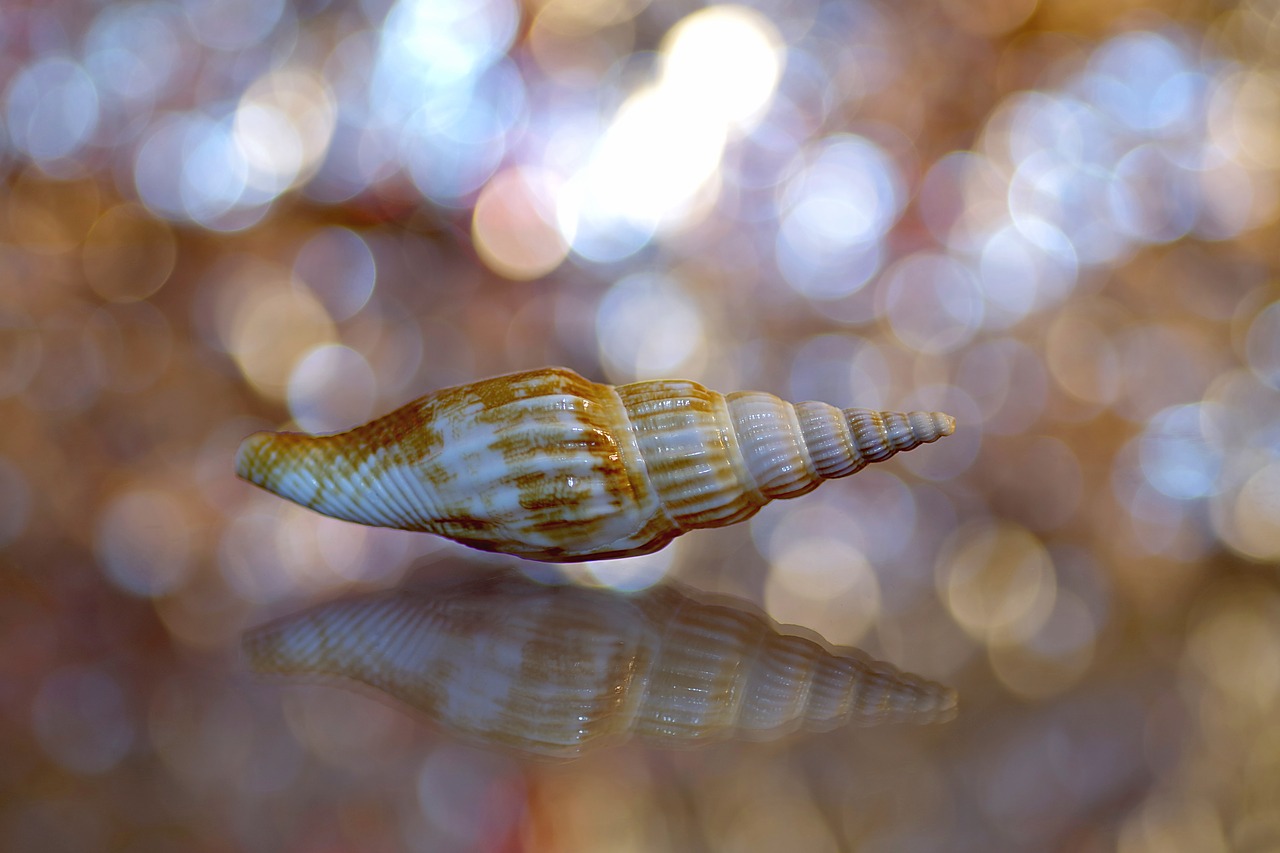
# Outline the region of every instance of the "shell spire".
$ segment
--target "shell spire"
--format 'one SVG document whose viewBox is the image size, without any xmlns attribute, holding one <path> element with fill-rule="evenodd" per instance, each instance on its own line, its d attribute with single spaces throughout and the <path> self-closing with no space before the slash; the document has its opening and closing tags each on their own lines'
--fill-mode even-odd
<svg viewBox="0 0 1280 853">
<path fill-rule="evenodd" d="M 718 393 L 687 380 L 653 380 L 614 386 L 593 383 L 564 368 L 545 368 L 435 392 L 354 430 L 328 436 L 260 432 L 244 440 L 236 459 L 237 474 L 248 481 L 326 515 L 367 524 L 435 533 L 477 548 L 546 561 L 598 559 L 651 553 L 687 530 L 728 525 L 749 518 L 770 500 L 800 496 L 827 480 L 847 476 L 870 464 L 953 433 L 955 420 L 939 412 L 898 413 L 836 408 L 816 401 L 792 404 L 763 392 Z"/>
<path fill-rule="evenodd" d="M 453 735 L 483 745 L 509 748 L 528 755 L 565 759 L 636 737 L 660 748 L 686 746 L 732 738 L 763 740 L 798 730 L 823 731 L 843 726 L 899 722 L 932 723 L 949 719 L 956 713 L 955 691 L 849 649 L 838 649 L 781 631 L 771 619 L 735 605 L 702 603 L 667 585 L 630 596 L 598 589 L 542 585 L 517 574 L 445 583 L 429 591 L 396 591 L 326 604 L 247 633 L 243 643 L 251 668 L 262 674 L 351 682 L 375 689 L 421 713 Z"/>
</svg>

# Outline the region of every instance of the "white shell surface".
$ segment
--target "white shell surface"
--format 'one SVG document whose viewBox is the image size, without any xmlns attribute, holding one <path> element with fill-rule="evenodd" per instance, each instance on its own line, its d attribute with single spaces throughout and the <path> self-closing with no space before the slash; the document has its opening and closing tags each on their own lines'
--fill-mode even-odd
<svg viewBox="0 0 1280 853">
<path fill-rule="evenodd" d="M 250 482 L 330 516 L 363 523 L 441 534 L 473 547 L 547 561 L 595 559 L 651 553 L 689 529 L 728 525 L 748 518 L 770 500 L 800 496 L 826 479 L 849 475 L 867 464 L 952 433 L 955 423 L 942 413 L 883 413 L 811 403 L 793 405 L 761 391 L 722 395 L 688 380 L 644 381 L 616 387 L 592 383 L 564 368 L 547 368 L 439 391 L 354 430 L 326 437 L 262 432 L 245 439 L 236 458 L 237 473 Z"/>
</svg>

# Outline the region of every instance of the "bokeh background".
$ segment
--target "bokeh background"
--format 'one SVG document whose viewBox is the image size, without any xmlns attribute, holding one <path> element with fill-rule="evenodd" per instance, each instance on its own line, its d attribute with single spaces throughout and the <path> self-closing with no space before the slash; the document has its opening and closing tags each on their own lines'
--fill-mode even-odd
<svg viewBox="0 0 1280 853">
<path fill-rule="evenodd" d="M 0 9 L 0 849 L 56 851 L 316 851 L 985 850 L 1260 851 L 1280 849 L 1280 194 L 1280 2 L 762 0 L 734 6 L 655 0 L 138 0 L 116 3 L 7 0 Z M 664 375 L 845 405 L 948 410 L 962 424 L 955 435 L 728 529 L 690 534 L 651 558 L 578 567 L 578 580 L 634 589 L 669 574 L 961 689 L 962 715 L 943 727 L 856 730 L 672 754 L 632 746 L 552 768 L 461 746 L 395 709 L 334 688 L 265 686 L 245 676 L 236 645 L 243 628 L 353 589 L 383 588 L 460 567 L 509 563 L 434 538 L 332 522 L 234 480 L 237 441 L 255 428 L 342 429 L 439 387 L 549 363 L 614 383 Z"/>
</svg>

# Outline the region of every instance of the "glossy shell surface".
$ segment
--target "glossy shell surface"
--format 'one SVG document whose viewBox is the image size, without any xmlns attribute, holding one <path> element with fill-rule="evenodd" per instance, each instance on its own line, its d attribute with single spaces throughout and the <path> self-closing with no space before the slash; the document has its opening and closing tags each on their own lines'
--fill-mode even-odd
<svg viewBox="0 0 1280 853">
<path fill-rule="evenodd" d="M 656 746 L 678 747 L 732 738 L 767 739 L 800 729 L 816 731 L 896 721 L 927 723 L 948 720 L 956 711 L 955 691 L 870 658 L 856 649 L 833 649 L 818 641 L 783 633 L 773 621 L 747 608 L 704 603 L 669 585 L 629 596 L 599 589 L 544 585 L 513 573 L 442 584 L 431 590 L 383 593 L 323 605 L 247 633 L 243 642 L 251 668 L 262 674 L 345 680 L 373 688 L 413 708 L 461 739 L 545 758 L 566 759 L 637 736 Z"/>
<path fill-rule="evenodd" d="M 477 548 L 546 561 L 567 561 L 636 555 L 656 551 L 687 530 L 732 524 L 751 516 L 770 500 L 800 496 L 827 479 L 847 476 L 870 464 L 952 433 L 955 421 L 942 413 L 897 413 L 837 408 L 813 401 L 794 405 L 763 392 L 739 392 L 725 396 L 686 380 L 653 380 L 615 386 L 593 383 L 564 368 L 545 368 L 436 392 L 358 428 L 331 436 L 263 432 L 244 440 L 235 464 L 241 478 L 326 515 L 367 524 L 435 533 Z"/>
</svg>

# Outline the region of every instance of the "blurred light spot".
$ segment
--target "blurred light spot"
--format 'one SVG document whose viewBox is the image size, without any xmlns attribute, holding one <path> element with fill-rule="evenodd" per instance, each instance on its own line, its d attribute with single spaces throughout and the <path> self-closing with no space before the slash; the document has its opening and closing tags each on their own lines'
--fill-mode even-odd
<svg viewBox="0 0 1280 853">
<path fill-rule="evenodd" d="M 1079 508 L 1084 494 L 1083 474 L 1077 452 L 1059 438 L 1052 436 L 1035 436 L 1023 441 L 1005 441 L 998 450 L 994 444 L 991 448 L 991 458 L 995 463 L 983 472 L 991 486 L 990 504 L 995 512 L 1042 533 L 1059 529 L 1071 521 Z"/>
<path fill-rule="evenodd" d="M 95 667 L 67 667 L 58 669 L 44 679 L 31 707 L 31 724 L 40 745 L 47 755 L 68 771 L 86 776 L 107 773 L 126 757 L 132 747 L 135 736 L 135 725 L 128 712 L 123 691 L 114 679 Z"/>
<path fill-rule="evenodd" d="M 891 374 L 889 365 L 879 346 L 871 340 L 852 334 L 840 335 L 818 335 L 811 337 L 798 349 L 791 366 L 788 399 L 795 401 L 817 400 L 842 408 L 857 407 L 881 409 L 889 405 Z"/>
<path fill-rule="evenodd" d="M 748 130 L 772 99 L 780 71 L 780 38 L 769 21 L 749 9 L 733 6 L 716 6 L 690 15 L 672 28 L 662 46 L 660 73 L 655 83 L 638 88 L 623 103 L 583 164 L 570 178 L 559 200 L 557 219 L 562 236 L 578 255 L 596 262 L 617 261 L 637 251 L 660 229 L 674 230 L 701 220 L 719 193 L 721 162 L 728 139 Z"/>
<path fill-rule="evenodd" d="M 25 529 L 31 514 L 31 492 L 22 470 L 5 456 L 0 455 L 0 549 L 17 539 Z"/>
<path fill-rule="evenodd" d="M 1080 163 L 1099 140 L 1096 131 L 1100 124 L 1100 119 L 1093 107 L 1067 95 L 1054 92 L 1031 91 L 1016 93 L 1000 104 L 989 128 L 998 128 L 1002 137 L 998 143 L 1005 148 L 1012 165 L 1021 166 L 1034 157 L 1040 157 L 1046 162 Z"/>
<path fill-rule="evenodd" d="M 1110 336 L 1081 311 L 1060 313 L 1053 321 L 1046 339 L 1045 355 L 1048 367 L 1058 385 L 1077 399 L 1092 403 L 1108 404 L 1115 400 L 1121 389 L 1120 360 Z"/>
<path fill-rule="evenodd" d="M 918 206 L 921 218 L 936 241 L 949 244 L 952 231 L 965 215 L 967 206 L 977 204 L 977 199 L 966 196 L 966 183 L 970 173 L 990 163 L 983 156 L 967 151 L 953 151 L 940 158 L 932 164 L 920 184 Z M 962 248 L 966 244 L 962 241 L 959 245 L 951 244 L 953 248 Z"/>
<path fill-rule="evenodd" d="M 617 282 L 604 295 L 597 310 L 596 329 L 601 355 L 609 374 L 616 379 L 667 378 L 694 371 L 704 354 L 704 326 L 698 306 L 677 281 L 662 275 L 650 273 L 636 273 Z"/>
<path fill-rule="evenodd" d="M 438 204 L 465 208 L 474 193 L 495 173 L 507 151 L 507 134 L 524 112 L 524 85 L 519 73 L 509 62 L 501 62 L 474 82 L 435 94 L 420 108 L 404 121 L 399 140 L 399 156 L 419 190 Z"/>
<path fill-rule="evenodd" d="M 1110 215 L 1109 195 L 1115 178 L 1115 174 L 1096 165 L 1062 161 L 1045 150 L 1028 157 L 1018 168 L 1009 184 L 1009 213 L 1015 224 L 1030 231 L 1039 222 L 1048 222 L 1067 236 L 1082 264 L 1097 265 L 1118 261 L 1130 251 L 1130 243 L 1116 227 Z"/>
<path fill-rule="evenodd" d="M 1188 60 L 1180 49 L 1167 39 L 1153 32 L 1139 31 L 1115 36 L 1096 50 L 1089 64 L 1089 73 L 1084 82 L 1092 101 L 1102 108 L 1112 118 L 1138 131 L 1159 131 L 1177 123 L 1190 106 L 1185 98 L 1178 97 L 1178 90 L 1170 87 L 1170 81 L 1177 81 L 1188 68 Z"/>
<path fill-rule="evenodd" d="M 773 96 L 781 71 L 781 37 L 768 19 L 752 9 L 733 5 L 714 5 L 691 14 L 680 21 L 669 31 L 662 45 L 662 87 L 713 117 L 719 123 L 737 129 L 748 129 Z"/>
<path fill-rule="evenodd" d="M 260 287 L 249 293 L 237 307 L 229 330 L 228 351 L 236 361 L 245 377 L 262 395 L 277 399 L 285 398 L 289 379 L 299 361 L 316 347 L 333 341 L 335 334 L 333 323 L 321 304 L 301 288 L 286 290 Z"/>
<path fill-rule="evenodd" d="M 1171 407 L 1153 417 L 1139 440 L 1139 456 L 1143 473 L 1152 486 L 1169 497 L 1184 500 L 1205 497 L 1219 490 L 1218 480 L 1222 467 L 1222 450 L 1217 421 L 1226 414 L 1215 404 L 1202 403 Z"/>
<path fill-rule="evenodd" d="M 222 531 L 217 550 L 218 568 L 228 584 L 240 597 L 255 604 L 269 603 L 285 597 L 294 592 L 290 576 L 279 555 L 276 543 L 280 519 L 267 512 L 249 508 L 232 516 Z"/>
<path fill-rule="evenodd" d="M 142 597 L 161 596 L 173 591 L 185 580 L 192 567 L 193 549 L 190 533 L 192 521 L 172 494 L 152 489 L 128 489 L 115 494 L 96 519 L 94 539 L 95 554 L 110 580 L 126 592 Z"/>
<path fill-rule="evenodd" d="M 423 360 L 427 334 L 434 330 L 424 329 L 407 316 L 407 311 L 397 313 L 394 309 L 379 325 L 377 342 L 371 346 L 361 348 L 374 372 L 376 383 L 382 397 L 411 396 L 404 393 L 407 389 L 412 393 L 417 392 L 411 386 L 417 376 Z M 458 354 L 462 363 L 469 363 L 473 352 L 464 343 L 463 350 Z M 433 345 L 438 339 L 449 340 L 448 336 L 433 336 Z"/>
<path fill-rule="evenodd" d="M 985 302 L 984 327 L 1001 329 L 1011 327 L 1034 311 L 1059 302 L 1068 295 L 1077 281 L 1077 261 L 1074 248 L 1062 233 L 1048 223 L 1026 220 L 1021 227 L 1007 226 L 992 234 L 982 248 L 979 267 L 979 281 Z"/>
<path fill-rule="evenodd" d="M 399 581 L 409 561 L 424 553 L 435 550 L 441 543 L 422 541 L 428 538 L 413 532 L 348 524 L 334 519 L 311 516 L 306 520 L 314 527 L 310 534 L 315 541 L 322 561 L 339 579 L 362 583 L 393 584 Z"/>
<path fill-rule="evenodd" d="M 1234 549 L 1252 559 L 1267 561 L 1280 560 L 1280 462 L 1271 462 L 1248 478 L 1236 497 L 1234 506 L 1233 519 L 1234 534 L 1227 543 Z"/>
<path fill-rule="evenodd" d="M 770 616 L 782 624 L 802 625 L 836 644 L 845 645 L 858 642 L 875 623 L 880 613 L 880 593 L 878 581 L 865 556 L 858 550 L 839 538 L 819 537 L 789 542 L 772 561 L 764 596 L 765 607 Z"/>
<path fill-rule="evenodd" d="M 989 37 L 1002 35 L 1016 29 L 1027 21 L 1036 9 L 1039 0 L 945 0 L 941 5 L 942 9 L 956 26 L 965 31 L 976 35 Z"/>
<path fill-rule="evenodd" d="M 148 388 L 162 376 L 169 367 L 174 348 L 174 334 L 168 319 L 159 309 L 146 301 L 122 305 L 106 306 L 95 311 L 90 319 L 89 326 L 102 357 L 105 371 L 105 387 L 116 392 L 137 393 Z"/>
<path fill-rule="evenodd" d="M 875 468 L 858 472 L 856 483 L 827 485 L 805 501 L 776 503 L 750 520 L 750 530 L 758 551 L 773 563 L 781 561 L 784 555 L 801 543 L 816 540 L 830 540 L 842 542 L 871 564 L 882 565 L 900 556 L 917 533 L 917 510 L 914 495 L 899 478 L 890 473 Z"/>
<path fill-rule="evenodd" d="M 1186 235 L 1200 216 L 1200 190 L 1197 175 L 1173 163 L 1159 147 L 1149 144 L 1136 147 L 1123 157 L 1116 167 L 1116 180 L 1108 186 L 1111 217 L 1123 232 L 1133 240 L 1145 243 L 1167 243 Z"/>
<path fill-rule="evenodd" d="M 1190 631 L 1187 660 L 1212 687 L 1239 709 L 1270 716 L 1280 703 L 1280 603 L 1271 587 L 1235 582 L 1224 589 L 1220 587 L 1202 604 L 1195 624 Z"/>
<path fill-rule="evenodd" d="M 405 747 L 405 740 L 414 722 L 398 709 L 353 691 L 332 689 L 329 685 L 289 690 L 281 695 L 282 710 L 289 730 L 308 751 L 326 764 L 358 773 L 381 763 L 394 760 Z M 350 725 L 351 719 L 360 719 L 361 725 Z"/>
<path fill-rule="evenodd" d="M 336 108 L 332 94 L 323 80 L 313 72 L 287 67 L 273 70 L 250 85 L 241 98 L 232 121 L 232 137 L 243 156 L 248 171 L 246 184 L 263 195 L 255 200 L 260 203 L 304 181 L 318 166 L 326 150 L 336 123 Z"/>
<path fill-rule="evenodd" d="M 601 585 L 625 592 L 629 592 L 647 588 L 663 580 L 668 574 L 680 551 L 681 541 L 677 540 L 672 545 L 651 554 L 608 560 L 582 563 L 582 568 Z"/>
<path fill-rule="evenodd" d="M 1094 659 L 1097 626 L 1089 609 L 1080 598 L 1070 591 L 1058 589 L 1052 611 L 1038 630 L 1022 642 L 993 644 L 988 650 L 990 662 L 997 677 L 1015 694 L 1027 698 L 1040 699 L 1063 692 L 1071 687 L 1087 673 Z"/>
<path fill-rule="evenodd" d="M 89 141 L 97 125 L 99 117 L 99 101 L 94 82 L 80 65 L 64 57 L 53 56 L 38 60 L 14 76 L 5 97 L 8 135 L 14 147 L 44 167 L 61 159 L 70 157 Z"/>
<path fill-rule="evenodd" d="M 549 172 L 531 167 L 520 167 L 501 172 L 485 185 L 476 202 L 472 226 L 472 236 L 477 254 L 489 268 L 509 279 L 520 280 L 535 279 L 550 273 L 563 262 L 568 252 L 568 246 L 556 226 L 555 200 L 560 182 Z"/>
<path fill-rule="evenodd" d="M 253 603 L 239 596 L 225 584 L 222 578 L 214 572 L 197 571 L 191 574 L 183 585 L 171 594 L 153 600 L 152 605 L 173 641 L 189 648 L 215 653 L 235 645 L 243 628 L 249 621 Z M 220 462 L 233 457 L 235 444 L 218 457 Z M 236 438 L 244 437 L 242 431 L 237 431 Z M 225 476 L 221 465 L 217 474 Z"/>
<path fill-rule="evenodd" d="M 990 157 L 979 153 L 963 151 L 950 153 L 933 165 L 922 183 L 917 207 L 925 223 L 938 241 L 946 244 L 952 251 L 978 255 L 992 235 L 1008 224 L 1008 178 Z"/>
<path fill-rule="evenodd" d="M 936 567 L 938 589 L 953 617 L 970 635 L 991 645 L 1023 642 L 1040 630 L 1053 611 L 1057 590 L 1053 564 L 1047 551 L 1036 537 L 1021 527 L 1007 523 L 982 521 L 969 523 L 949 537 L 940 550 Z"/>
<path fill-rule="evenodd" d="M 991 433 L 1009 435 L 1025 432 L 1040 418 L 1048 399 L 1048 380 L 1038 351 L 1014 338 L 1003 338 L 988 341 L 969 347 L 965 352 L 958 366 L 955 380 L 981 408 L 985 430 Z"/>
<path fill-rule="evenodd" d="M 1116 502 L 1123 510 L 1123 518 L 1130 540 L 1126 544 L 1136 555 L 1145 556 L 1155 555 L 1185 563 L 1194 562 L 1205 557 L 1208 544 L 1200 534 L 1188 502 L 1170 497 L 1151 486 L 1141 472 L 1135 440 L 1125 445 L 1117 455 L 1111 469 L 1111 483 Z"/>
<path fill-rule="evenodd" d="M 398 0 L 388 14 L 382 27 L 378 61 L 385 79 L 380 79 L 376 94 L 401 105 L 402 110 L 413 111 L 412 104 L 426 94 L 432 94 L 466 82 L 484 71 L 504 54 L 515 36 L 520 16 L 519 8 L 509 0 Z"/>
<path fill-rule="evenodd" d="M 117 108 L 127 112 L 150 106 L 160 95 L 181 82 L 183 75 L 179 73 L 184 57 L 178 33 L 186 33 L 181 11 L 168 2 L 132 2 L 102 6 L 84 40 L 85 67 L 93 77 L 104 102 L 115 102 Z"/>
<path fill-rule="evenodd" d="M 706 210 L 713 195 L 725 139 L 725 129 L 706 108 L 671 94 L 666 88 L 648 87 L 633 94 L 619 109 L 582 170 L 570 178 L 560 200 L 558 219 L 562 235 L 578 254 L 595 261 L 616 261 L 637 250 L 661 226 L 673 227 L 693 221 Z M 626 230 L 615 238 L 607 232 L 619 227 Z"/>
<path fill-rule="evenodd" d="M 723 177 L 728 189 L 734 191 L 736 202 L 731 209 L 732 215 L 741 222 L 772 223 L 778 213 L 778 185 L 787 178 L 790 165 L 795 162 L 805 137 L 798 125 L 799 117 L 791 114 L 781 100 L 776 100 L 770 111 L 750 133 L 729 148 L 723 170 Z M 721 197 L 721 205 L 726 204 L 730 195 L 728 191 Z"/>
<path fill-rule="evenodd" d="M 635 29 L 633 18 L 649 0 L 582 2 L 578 0 L 545 0 L 529 27 L 525 42 L 542 72 L 551 80 L 567 86 L 585 86 L 601 79 L 618 59 L 631 53 L 634 47 Z"/>
<path fill-rule="evenodd" d="M 86 179 L 51 181 L 39 169 L 25 168 L 8 178 L 6 191 L 0 200 L 3 205 L 0 214 L 6 215 L 8 228 L 6 235 L 7 245 L 19 249 L 18 259 L 28 252 L 51 258 L 74 253 L 91 229 L 102 211 L 99 182 Z M 12 258 L 6 258 L 3 268 L 12 277 L 23 267 Z M 78 170 L 79 166 L 68 166 Z"/>
<path fill-rule="evenodd" d="M 371 106 L 381 132 L 398 137 L 399 156 L 419 190 L 439 204 L 462 205 L 495 171 L 506 151 L 506 135 L 524 113 L 524 81 L 517 67 L 503 56 L 516 33 L 520 12 L 510 0 L 399 0 L 387 15 L 370 84 Z"/>
<path fill-rule="evenodd" d="M 1125 820 L 1118 835 L 1116 850 L 1120 853 L 1157 853 L 1176 850 L 1195 851 L 1199 853 L 1227 853 L 1235 846 L 1228 843 L 1221 817 L 1213 802 L 1198 793 L 1190 791 L 1156 793 Z"/>
<path fill-rule="evenodd" d="M 838 853 L 842 848 L 841 826 L 823 818 L 823 804 L 806 790 L 803 773 L 800 769 L 781 769 L 762 760 L 757 762 L 745 760 L 734 771 L 725 775 L 718 785 L 715 797 L 706 797 L 707 807 L 698 809 L 696 817 L 701 818 L 700 839 L 705 839 L 708 849 L 746 853 L 750 851 L 794 849 L 814 853 Z M 613 847 L 618 853 L 643 853 L 647 848 L 638 844 L 633 847 Z M 842 747 L 834 745 L 827 748 L 839 753 Z M 625 792 L 612 792 L 614 797 L 626 796 Z M 613 799 L 602 799 L 600 808 Z"/>
<path fill-rule="evenodd" d="M 428 755 L 419 773 L 417 786 L 418 800 L 422 813 L 432 825 L 456 842 L 456 849 L 494 849 L 512 834 L 513 828 L 523 819 L 526 797 L 522 776 L 511 762 L 502 756 L 445 743 Z"/>
<path fill-rule="evenodd" d="M 297 362 L 288 381 L 287 398 L 290 414 L 302 430 L 311 433 L 324 433 L 347 429 L 370 419 L 377 394 L 373 371 L 361 354 L 345 346 L 334 344 L 326 344 L 314 348 Z"/>
<path fill-rule="evenodd" d="M 1273 71 L 1257 69 L 1241 72 L 1227 79 L 1218 90 L 1214 99 L 1216 121 L 1212 125 L 1215 137 L 1226 150 L 1239 157 L 1246 166 L 1268 169 L 1280 169 L 1280 77 Z"/>
<path fill-rule="evenodd" d="M 1144 422 L 1169 405 L 1188 402 L 1199 398 L 1210 380 L 1217 351 L 1215 345 L 1204 339 L 1201 331 L 1169 323 L 1132 324 L 1115 335 L 1115 344 L 1120 357 L 1120 374 L 1124 384 L 1124 392 L 1115 400 L 1114 407 L 1122 416 L 1136 422 Z"/>
<path fill-rule="evenodd" d="M 0 400 L 22 393 L 35 375 L 39 372 L 44 354 L 44 346 L 42 336 L 28 317 L 17 309 L 0 307 Z"/>
<path fill-rule="evenodd" d="M 779 270 L 791 286 L 809 298 L 833 299 L 858 291 L 878 271 L 882 260 L 884 237 L 900 215 L 906 200 L 901 178 L 895 165 L 877 145 L 858 136 L 836 135 L 824 139 L 811 151 L 804 153 L 782 195 L 781 205 L 785 211 L 779 225 L 776 250 Z"/>
<path fill-rule="evenodd" d="M 36 371 L 29 379 L 23 398 L 28 407 L 40 411 L 80 412 L 92 406 L 99 398 L 107 379 L 106 362 L 101 349 L 102 341 L 89 319 L 95 315 L 95 311 L 80 309 L 46 315 L 41 322 L 40 336 L 44 352 Z"/>
<path fill-rule="evenodd" d="M 981 324 L 983 317 L 983 302 L 980 290 L 973 272 L 959 261 L 942 254 L 918 253 L 903 258 L 886 271 L 881 281 L 885 313 L 896 336 L 912 350 L 933 354 L 951 352 L 968 342 Z"/>
<path fill-rule="evenodd" d="M 201 43 L 211 48 L 228 51 L 242 51 L 255 46 L 267 38 L 280 20 L 285 8 L 284 0 L 181 0 L 190 22 L 190 33 Z"/>
<path fill-rule="evenodd" d="M 1267 306 L 1255 316 L 1250 324 L 1246 339 L 1245 352 L 1248 364 L 1258 378 L 1274 389 L 1280 390 L 1280 300 Z"/>
<path fill-rule="evenodd" d="M 3 822 L 0 826 L 0 842 L 9 850 L 72 851 L 105 850 L 111 847 L 111 824 L 108 817 L 109 809 L 105 805 L 63 790 L 34 792 L 14 798 L 6 806 Z"/>
<path fill-rule="evenodd" d="M 254 196 L 247 196 L 250 170 L 243 151 L 235 142 L 230 120 L 217 120 L 198 113 L 166 115 L 153 126 L 138 150 L 134 166 L 134 179 L 140 199 L 156 214 L 172 220 L 192 220 L 208 228 L 222 230 L 244 227 L 253 221 L 229 216 L 242 204 L 255 204 Z M 269 197 L 258 194 L 257 200 L 265 202 Z"/>
<path fill-rule="evenodd" d="M 154 294 L 167 281 L 175 266 L 177 251 L 174 235 L 168 226 L 152 217 L 139 205 L 130 202 L 118 205 L 103 212 L 85 238 L 81 253 L 81 259 L 86 279 L 99 296 L 112 302 L 128 302 L 145 299 Z"/>
<path fill-rule="evenodd" d="M 290 740 L 283 737 L 262 737 L 244 690 L 230 690 L 191 673 L 171 676 L 152 689 L 148 711 L 148 740 L 172 784 L 187 788 L 210 790 L 230 785 L 253 797 L 243 786 L 257 786 L 259 769 L 249 763 L 256 754 L 278 759 L 282 756 L 275 742 Z M 286 759 L 284 776 L 287 781 L 292 774 L 288 767 L 297 763 Z"/>
<path fill-rule="evenodd" d="M 913 451 L 895 458 L 894 464 L 901 465 L 918 477 L 938 482 L 954 479 L 967 470 L 975 461 L 982 446 L 983 430 L 977 426 L 983 422 L 980 409 L 966 391 L 954 385 L 942 386 L 922 386 L 903 398 L 895 408 L 905 411 L 943 411 L 956 419 L 957 431 L 939 442 L 928 446 L 924 453 Z"/>
<path fill-rule="evenodd" d="M 377 275 L 377 269 L 373 253 L 360 234 L 341 227 L 328 227 L 317 230 L 300 249 L 294 261 L 293 272 L 297 280 L 305 284 L 308 290 L 322 302 L 330 316 L 339 322 L 350 319 L 364 308 L 374 291 Z"/>
<path fill-rule="evenodd" d="M 1195 235 L 1206 240 L 1228 240 L 1234 238 L 1247 229 L 1270 221 L 1275 216 L 1277 199 L 1266 184 L 1237 163 L 1229 160 L 1216 166 L 1203 169 L 1198 173 L 1201 194 L 1201 216 L 1195 227 Z"/>
</svg>

